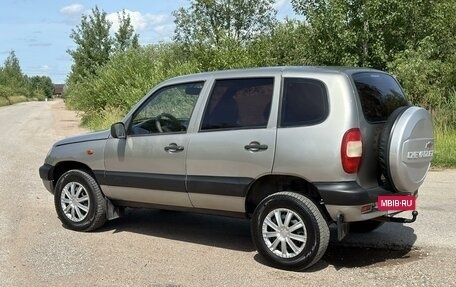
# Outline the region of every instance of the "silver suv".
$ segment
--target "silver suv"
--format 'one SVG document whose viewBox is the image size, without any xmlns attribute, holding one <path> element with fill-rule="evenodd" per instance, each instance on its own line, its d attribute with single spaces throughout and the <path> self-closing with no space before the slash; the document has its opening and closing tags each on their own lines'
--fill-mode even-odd
<svg viewBox="0 0 456 287">
<path fill-rule="evenodd" d="M 378 210 L 377 199 L 380 195 L 416 195 L 429 169 L 433 151 L 433 129 L 431 117 L 426 110 L 409 105 L 398 82 L 386 72 L 369 69 L 322 67 L 275 67 L 213 72 L 178 77 L 163 82 L 148 93 L 120 122 L 113 124 L 110 130 L 64 139 L 53 146 L 39 171 L 45 186 L 54 195 L 57 214 L 64 226 L 77 231 L 89 231 L 100 227 L 108 220 L 117 218 L 125 207 L 145 207 L 189 211 L 250 218 L 252 238 L 259 253 L 276 267 L 295 270 L 307 268 L 316 263 L 324 254 L 329 242 L 329 224 L 336 224 L 339 240 L 349 231 L 370 232 L 385 221 L 412 222 L 417 216 L 416 210 L 411 219 L 393 217 L 396 213 Z"/>
</svg>

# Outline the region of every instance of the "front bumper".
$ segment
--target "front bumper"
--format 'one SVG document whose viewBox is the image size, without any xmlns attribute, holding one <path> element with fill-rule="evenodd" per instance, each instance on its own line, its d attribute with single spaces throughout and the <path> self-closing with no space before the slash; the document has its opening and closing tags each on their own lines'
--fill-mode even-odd
<svg viewBox="0 0 456 287">
<path fill-rule="evenodd" d="M 386 211 L 378 211 L 377 206 L 378 196 L 385 195 L 412 195 L 417 196 L 417 190 L 413 193 L 394 193 L 379 186 L 367 189 L 363 188 L 353 180 L 349 182 L 325 183 L 315 183 L 325 206 L 329 214 L 334 221 L 337 221 L 339 216 L 343 214 L 343 222 L 351 222 L 368 220 L 384 216 L 389 213 Z M 371 209 L 361 211 L 370 205 Z"/>
<path fill-rule="evenodd" d="M 43 184 L 50 193 L 52 194 L 54 193 L 53 176 L 53 171 L 54 167 L 51 165 L 47 164 L 43 164 L 39 169 L 39 175 L 43 182 Z"/>
</svg>

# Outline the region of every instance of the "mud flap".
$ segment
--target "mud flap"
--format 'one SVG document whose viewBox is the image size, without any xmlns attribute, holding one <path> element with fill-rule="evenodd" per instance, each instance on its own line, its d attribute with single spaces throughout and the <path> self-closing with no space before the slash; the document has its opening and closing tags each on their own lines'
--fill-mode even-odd
<svg viewBox="0 0 456 287">
<path fill-rule="evenodd" d="M 112 203 L 107 197 L 106 200 L 106 216 L 108 220 L 112 220 L 120 217 L 120 212 L 119 208 Z"/>
<path fill-rule="evenodd" d="M 337 219 L 337 227 L 338 241 L 341 241 L 349 232 L 349 223 L 345 222 L 344 221 L 344 215 L 342 214 L 338 214 Z"/>
</svg>

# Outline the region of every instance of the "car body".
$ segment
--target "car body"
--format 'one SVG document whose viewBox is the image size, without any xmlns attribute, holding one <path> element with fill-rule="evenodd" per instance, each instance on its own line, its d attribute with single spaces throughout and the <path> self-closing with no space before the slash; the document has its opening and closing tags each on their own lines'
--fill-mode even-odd
<svg viewBox="0 0 456 287">
<path fill-rule="evenodd" d="M 136 104 L 121 122 L 114 124 L 111 129 L 61 140 L 53 146 L 39 172 L 46 188 L 55 195 L 56 210 L 65 226 L 78 230 L 92 230 L 102 225 L 106 219 L 117 218 L 122 207 L 147 207 L 200 212 L 252 218 L 252 235 L 259 252 L 279 268 L 300 269 L 313 265 L 323 255 L 329 240 L 328 224 L 337 223 L 340 240 L 346 234 L 348 225 L 356 222 L 373 223 L 365 228 L 367 232 L 379 225 L 374 219 L 387 220 L 391 216 L 377 208 L 378 195 L 416 195 L 430 165 L 433 149 L 432 121 L 426 110 L 409 105 L 398 82 L 388 73 L 371 69 L 332 67 L 271 67 L 212 72 L 177 77 L 161 83 Z"/>
</svg>

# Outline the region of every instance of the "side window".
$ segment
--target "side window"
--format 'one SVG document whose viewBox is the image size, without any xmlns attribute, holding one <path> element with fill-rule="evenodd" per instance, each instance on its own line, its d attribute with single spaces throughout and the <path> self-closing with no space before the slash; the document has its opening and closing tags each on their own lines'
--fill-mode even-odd
<svg viewBox="0 0 456 287">
<path fill-rule="evenodd" d="M 244 128 L 265 128 L 269 119 L 273 90 L 274 78 L 249 78 L 245 79 L 234 79 L 216 80 L 205 110 L 202 123 L 201 130 L 239 129 Z"/>
<path fill-rule="evenodd" d="M 281 109 L 281 118 L 280 127 L 290 127 L 316 124 L 321 122 L 328 116 L 328 102 L 326 89 L 324 84 L 320 81 L 312 79 L 296 78 L 285 78 L 284 81 L 283 95 Z"/>
<path fill-rule="evenodd" d="M 147 102 L 141 106 L 133 116 L 131 126 L 129 133 L 134 135 L 143 134 L 172 133 L 181 133 L 187 130 L 191 115 L 203 86 L 204 82 L 195 82 L 165 87 L 154 93 Z"/>
</svg>

